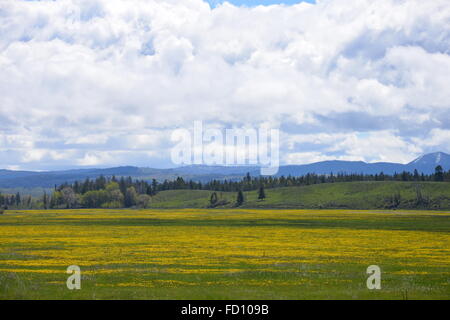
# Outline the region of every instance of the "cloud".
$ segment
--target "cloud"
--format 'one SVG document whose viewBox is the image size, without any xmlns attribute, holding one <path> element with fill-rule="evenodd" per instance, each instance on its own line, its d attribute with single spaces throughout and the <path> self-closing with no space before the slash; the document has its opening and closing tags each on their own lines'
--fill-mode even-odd
<svg viewBox="0 0 450 320">
<path fill-rule="evenodd" d="M 287 163 L 333 158 L 407 162 L 420 153 L 435 150 L 450 152 L 449 140 L 441 140 L 439 132 L 449 130 L 450 108 L 450 30 L 448 26 L 450 11 L 449 1 L 391 0 L 324 0 L 309 4 L 239 7 L 225 2 L 212 9 L 206 2 L 199 0 L 98 0 L 20 1 L 0 1 L 0 166 L 38 169 L 129 164 L 145 166 L 170 166 L 170 131 L 180 127 L 190 128 L 195 120 L 226 128 L 270 123 L 282 129 L 281 161 Z M 293 142 L 292 136 L 303 136 L 300 143 Z"/>
</svg>

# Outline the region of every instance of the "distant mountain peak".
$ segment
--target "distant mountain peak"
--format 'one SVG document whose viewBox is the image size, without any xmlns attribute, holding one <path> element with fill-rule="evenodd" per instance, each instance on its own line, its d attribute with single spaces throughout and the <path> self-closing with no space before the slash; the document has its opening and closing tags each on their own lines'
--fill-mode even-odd
<svg viewBox="0 0 450 320">
<path fill-rule="evenodd" d="M 450 155 L 446 153 L 442 152 L 433 152 L 435 153 L 431 153 L 423 155 L 409 163 L 409 165 L 429 165 L 433 164 L 437 166 L 438 165 L 446 165 L 450 163 Z"/>
</svg>

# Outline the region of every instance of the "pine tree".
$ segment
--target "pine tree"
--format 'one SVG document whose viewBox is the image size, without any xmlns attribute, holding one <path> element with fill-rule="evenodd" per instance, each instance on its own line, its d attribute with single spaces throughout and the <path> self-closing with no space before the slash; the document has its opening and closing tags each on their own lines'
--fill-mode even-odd
<svg viewBox="0 0 450 320">
<path fill-rule="evenodd" d="M 258 192 L 258 199 L 260 200 L 264 200 L 266 197 L 264 187 L 261 185 Z"/>
<path fill-rule="evenodd" d="M 44 190 L 43 201 L 43 205 L 44 209 L 47 209 L 48 207 L 48 200 L 46 192 Z"/>
<path fill-rule="evenodd" d="M 16 206 L 19 207 L 21 203 L 21 197 L 19 192 L 18 191 L 15 198 Z"/>
<path fill-rule="evenodd" d="M 417 169 L 415 169 L 414 172 L 414 181 L 419 181 L 420 177 Z"/>
<path fill-rule="evenodd" d="M 236 206 L 241 206 L 244 202 L 244 196 L 241 190 L 239 190 L 237 195 Z"/>
<path fill-rule="evenodd" d="M 435 175 L 434 177 L 435 181 L 440 181 L 438 182 L 444 181 L 443 169 L 442 166 L 438 165 L 435 169 Z"/>
<path fill-rule="evenodd" d="M 152 187 L 153 195 L 155 195 L 157 190 L 158 184 L 157 180 L 156 179 L 152 179 Z"/>
</svg>

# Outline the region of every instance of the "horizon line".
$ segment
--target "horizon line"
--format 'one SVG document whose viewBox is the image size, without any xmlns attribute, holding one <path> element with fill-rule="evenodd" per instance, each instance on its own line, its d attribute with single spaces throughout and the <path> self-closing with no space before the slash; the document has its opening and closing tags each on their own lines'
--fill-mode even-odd
<svg viewBox="0 0 450 320">
<path fill-rule="evenodd" d="M 118 164 L 119 165 L 101 166 L 86 166 L 72 167 L 57 169 L 46 169 L 42 170 L 32 169 L 16 169 L 0 168 L 0 171 L 27 172 L 61 172 L 65 171 L 86 170 L 96 170 L 94 169 L 102 170 L 118 168 L 124 168 L 128 167 L 144 169 L 169 170 L 184 168 L 189 167 L 223 167 L 234 168 L 245 167 L 260 168 L 263 166 L 256 164 L 244 164 L 226 165 L 215 164 L 211 165 L 203 164 L 193 164 L 180 166 L 168 167 L 151 167 L 135 165 L 126 164 L 122 165 Z M 297 166 L 301 166 L 314 164 L 333 161 L 346 162 L 361 162 L 367 164 L 387 163 L 390 164 L 407 165 L 413 163 L 413 162 L 422 158 L 427 155 L 435 154 L 439 153 L 447 155 L 450 155 L 446 153 L 441 151 L 427 153 L 415 158 L 409 162 L 405 163 L 382 161 L 368 162 L 361 160 L 345 160 L 335 159 L 325 160 L 307 163 L 298 164 L 283 164 L 278 167 Z"/>
</svg>

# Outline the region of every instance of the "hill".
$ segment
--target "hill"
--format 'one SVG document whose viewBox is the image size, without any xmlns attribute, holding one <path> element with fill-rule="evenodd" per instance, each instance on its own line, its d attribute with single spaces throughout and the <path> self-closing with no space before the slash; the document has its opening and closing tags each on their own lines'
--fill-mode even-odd
<svg viewBox="0 0 450 320">
<path fill-rule="evenodd" d="M 246 192 L 243 208 L 293 208 L 316 209 L 425 209 L 450 210 L 450 183 L 444 182 L 402 182 L 385 181 L 381 182 L 350 182 L 321 184 L 297 187 L 290 187 L 270 189 L 265 190 L 267 198 L 263 201 L 257 200 L 257 191 Z M 200 190 L 171 190 L 161 192 L 154 196 L 151 204 L 151 208 L 205 208 L 209 206 L 209 201 L 212 191 Z M 233 207 L 236 199 L 236 193 L 217 192 L 219 199 L 222 203 L 219 208 Z"/>
</svg>

